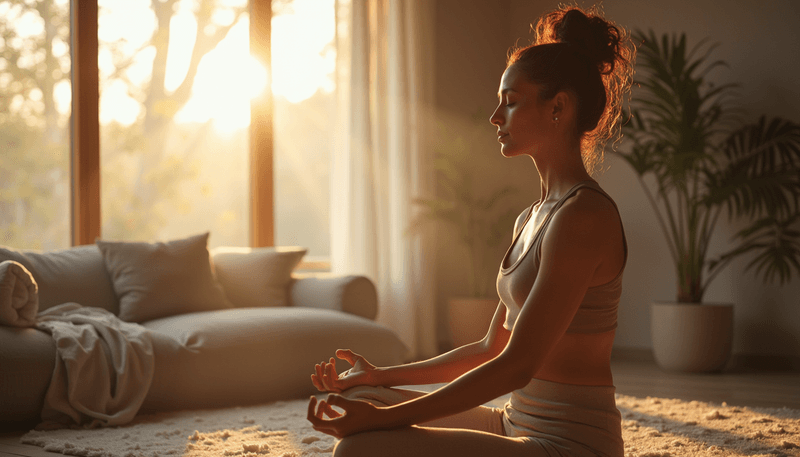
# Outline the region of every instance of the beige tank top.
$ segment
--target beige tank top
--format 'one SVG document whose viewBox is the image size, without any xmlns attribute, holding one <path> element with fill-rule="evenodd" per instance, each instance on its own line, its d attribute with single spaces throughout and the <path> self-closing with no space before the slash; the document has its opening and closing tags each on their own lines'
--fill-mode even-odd
<svg viewBox="0 0 800 457">
<path fill-rule="evenodd" d="M 616 206 L 612 199 L 593 181 L 584 181 L 573 186 L 555 205 L 549 212 L 528 248 L 510 267 L 504 267 L 513 247 L 531 216 L 533 205 L 524 211 L 524 221 L 517 230 L 513 240 L 502 261 L 497 279 L 497 290 L 501 300 L 507 308 L 506 319 L 504 326 L 508 331 L 513 328 L 522 306 L 529 295 L 537 276 L 541 259 L 541 244 L 552 217 L 561 206 L 580 189 L 585 188 L 593 189 L 606 197 Z M 615 278 L 608 283 L 588 289 L 566 333 L 598 333 L 614 330 L 617 326 L 617 311 L 621 293 L 622 276 L 627 258 L 627 245 L 623 228 L 624 261 L 623 267 Z M 531 250 L 534 255 L 528 255 Z"/>
</svg>

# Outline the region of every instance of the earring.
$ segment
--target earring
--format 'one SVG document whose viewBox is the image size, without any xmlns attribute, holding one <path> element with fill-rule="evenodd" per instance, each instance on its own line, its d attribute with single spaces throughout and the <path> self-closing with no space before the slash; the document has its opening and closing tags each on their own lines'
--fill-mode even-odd
<svg viewBox="0 0 800 457">
<path fill-rule="evenodd" d="M 558 117 L 554 117 L 553 119 L 555 123 L 556 122 L 558 121 Z"/>
</svg>

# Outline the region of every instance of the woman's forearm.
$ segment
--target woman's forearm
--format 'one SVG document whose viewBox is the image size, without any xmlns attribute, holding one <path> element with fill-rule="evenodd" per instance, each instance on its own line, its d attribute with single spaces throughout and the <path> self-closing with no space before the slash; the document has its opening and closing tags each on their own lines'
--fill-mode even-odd
<svg viewBox="0 0 800 457">
<path fill-rule="evenodd" d="M 504 328 L 506 313 L 506 307 L 501 301 L 497 307 L 486 336 L 481 340 L 455 349 L 427 360 L 397 366 L 378 369 L 376 375 L 377 385 L 388 387 L 406 385 L 413 385 L 443 383 L 449 383 L 465 373 L 493 359 L 504 350 L 510 336 L 510 332 Z"/>
<path fill-rule="evenodd" d="M 481 340 L 455 349 L 430 359 L 397 366 L 378 368 L 375 374 L 376 384 L 381 386 L 390 387 L 404 385 L 413 385 L 443 383 L 450 382 L 469 371 L 493 358 L 496 354 Z"/>
<path fill-rule="evenodd" d="M 387 428 L 399 427 L 422 423 L 459 413 L 492 400 L 502 395 L 522 387 L 530 381 L 529 374 L 520 370 L 518 365 L 508 358 L 501 355 L 465 373 L 452 382 L 429 394 L 401 404 L 385 408 L 387 416 Z"/>
</svg>

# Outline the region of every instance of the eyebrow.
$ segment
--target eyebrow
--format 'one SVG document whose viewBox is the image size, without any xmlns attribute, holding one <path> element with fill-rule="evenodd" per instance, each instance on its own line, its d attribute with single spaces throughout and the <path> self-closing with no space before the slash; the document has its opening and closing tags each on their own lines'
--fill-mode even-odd
<svg viewBox="0 0 800 457">
<path fill-rule="evenodd" d="M 511 88 L 505 88 L 500 91 L 499 91 L 497 95 L 500 99 L 504 93 L 505 94 L 509 92 L 518 92 Z"/>
</svg>

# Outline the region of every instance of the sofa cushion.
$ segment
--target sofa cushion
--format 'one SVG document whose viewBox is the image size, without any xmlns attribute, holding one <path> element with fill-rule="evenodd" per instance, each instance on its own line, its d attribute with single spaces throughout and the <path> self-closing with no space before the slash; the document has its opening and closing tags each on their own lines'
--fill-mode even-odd
<svg viewBox="0 0 800 457">
<path fill-rule="evenodd" d="M 231 308 L 232 304 L 227 299 L 213 271 L 207 246 L 209 232 L 184 239 L 158 243 L 95 241 L 101 251 L 116 294 L 119 299 L 119 318 L 129 322 L 141 322 L 177 314 Z"/>
<path fill-rule="evenodd" d="M 316 392 L 310 380 L 315 364 L 330 358 L 338 348 L 348 348 L 363 355 L 371 362 L 380 366 L 393 365 L 404 362 L 407 349 L 392 331 L 368 319 L 336 311 L 290 307 L 267 308 L 240 308 L 202 313 L 193 313 L 154 320 L 141 324 L 159 336 L 153 341 L 157 364 L 154 376 L 143 410 L 193 409 L 236 404 L 252 404 L 282 399 L 303 397 Z"/>
<path fill-rule="evenodd" d="M 295 274 L 290 285 L 290 296 L 292 305 L 341 311 L 373 320 L 377 316 L 378 306 L 377 291 L 373 282 L 364 276 L 356 275 L 339 275 L 327 273 L 311 273 L 309 274 Z"/>
<path fill-rule="evenodd" d="M 218 279 L 222 285 L 226 295 L 235 307 L 271 307 L 288 305 L 287 289 L 291 279 L 292 272 L 307 251 L 303 247 L 266 247 L 258 248 L 220 247 L 212 250 L 212 257 Z"/>
<path fill-rule="evenodd" d="M 49 334 L 34 328 L 21 328 L 0 326 L 0 431 L 12 428 L 33 427 L 39 422 L 45 395 L 52 378 L 55 367 L 56 355 L 56 344 Z"/>
<path fill-rule="evenodd" d="M 118 313 L 118 303 L 100 251 L 96 245 L 84 245 L 62 250 L 46 251 L 16 250 L 0 246 L 0 261 L 11 260 L 19 262 L 29 270 L 38 286 L 39 310 L 44 310 L 63 303 L 74 302 L 86 306 L 103 308 L 116 314 Z"/>
</svg>

